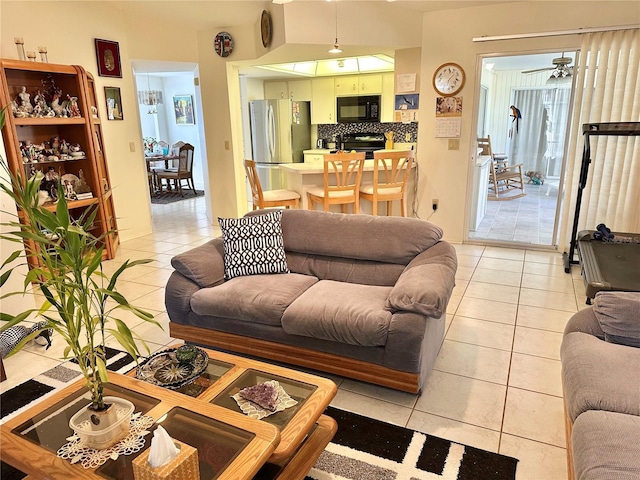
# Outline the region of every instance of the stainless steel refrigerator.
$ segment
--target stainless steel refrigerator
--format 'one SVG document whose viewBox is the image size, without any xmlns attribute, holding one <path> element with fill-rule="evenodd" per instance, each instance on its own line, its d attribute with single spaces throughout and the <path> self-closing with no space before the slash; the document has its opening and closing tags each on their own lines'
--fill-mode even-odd
<svg viewBox="0 0 640 480">
<path fill-rule="evenodd" d="M 250 115 L 253 158 L 263 190 L 269 190 L 287 188 L 284 184 L 284 174 L 278 165 L 285 163 L 296 163 L 304 161 L 303 149 L 311 149 L 310 102 L 300 102 L 287 99 L 272 100 L 256 100 L 250 102 Z"/>
</svg>

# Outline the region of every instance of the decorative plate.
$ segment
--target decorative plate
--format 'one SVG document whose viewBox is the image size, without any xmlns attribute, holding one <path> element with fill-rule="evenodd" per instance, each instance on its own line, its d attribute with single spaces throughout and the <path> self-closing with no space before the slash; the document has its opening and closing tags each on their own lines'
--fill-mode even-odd
<svg viewBox="0 0 640 480">
<path fill-rule="evenodd" d="M 265 48 L 269 46 L 271 42 L 272 34 L 272 23 L 271 18 L 269 14 L 266 10 L 263 10 L 261 14 L 261 22 L 260 26 L 261 30 L 261 37 L 262 43 Z"/>
<path fill-rule="evenodd" d="M 206 369 L 209 361 L 208 355 L 201 349 L 196 347 L 197 351 L 197 356 L 192 362 L 182 363 L 176 359 L 175 348 L 155 353 L 148 358 L 136 368 L 136 378 L 147 382 L 156 385 L 171 389 L 178 389 L 195 381 Z"/>
<path fill-rule="evenodd" d="M 232 52 L 234 47 L 232 36 L 227 32 L 220 32 L 215 36 L 214 43 L 214 49 L 217 54 L 222 57 L 228 57 Z"/>
</svg>

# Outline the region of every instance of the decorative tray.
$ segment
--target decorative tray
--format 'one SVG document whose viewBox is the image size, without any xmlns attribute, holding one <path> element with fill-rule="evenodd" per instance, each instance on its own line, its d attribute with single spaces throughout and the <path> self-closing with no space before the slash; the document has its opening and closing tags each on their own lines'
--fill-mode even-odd
<svg viewBox="0 0 640 480">
<path fill-rule="evenodd" d="M 181 362 L 177 360 L 175 352 L 176 348 L 158 352 L 150 356 L 136 368 L 136 378 L 152 384 L 171 389 L 178 389 L 195 381 L 206 369 L 209 361 L 209 357 L 202 349 L 195 347 L 197 351 L 195 359 L 188 362 Z"/>
</svg>

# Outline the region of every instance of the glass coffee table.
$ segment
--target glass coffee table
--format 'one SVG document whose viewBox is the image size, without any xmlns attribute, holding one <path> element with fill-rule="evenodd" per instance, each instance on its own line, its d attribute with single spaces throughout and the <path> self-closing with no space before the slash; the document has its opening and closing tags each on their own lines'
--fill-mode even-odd
<svg viewBox="0 0 640 480">
<path fill-rule="evenodd" d="M 268 380 L 276 380 L 289 396 L 297 401 L 296 405 L 266 417 L 260 421 L 274 426 L 280 431 L 280 441 L 265 466 L 256 478 L 272 479 L 276 478 L 280 480 L 304 478 L 335 433 L 337 426 L 334 420 L 322 414 L 336 394 L 337 388 L 334 382 L 325 378 L 291 369 L 239 356 L 213 350 L 202 348 L 209 360 L 207 367 L 192 383 L 173 389 L 179 392 L 239 414 L 244 415 L 232 395 L 236 394 L 240 389 L 258 384 Z M 133 371 L 128 374 L 134 377 L 137 372 Z M 172 352 L 178 346 L 165 351 Z"/>
<path fill-rule="evenodd" d="M 105 394 L 126 398 L 134 403 L 136 411 L 154 419 L 155 423 L 147 430 L 151 432 L 161 423 L 171 437 L 197 448 L 201 479 L 251 479 L 257 474 L 279 444 L 280 434 L 276 427 L 196 398 L 186 402 L 184 395 L 125 376 L 109 372 L 109 383 L 105 385 Z M 116 460 L 110 459 L 100 467 L 86 469 L 56 455 L 57 450 L 68 442 L 67 438 L 72 434 L 68 424 L 69 418 L 81 408 L 89 403 L 89 395 L 82 379 L 0 426 L 0 444 L 3 461 L 28 474 L 30 478 L 65 478 L 102 479 L 107 478 L 121 480 L 134 479 L 131 462 L 149 446 L 153 435 L 148 433 L 144 438 L 145 444 L 141 450 L 130 455 L 121 454 Z"/>
</svg>

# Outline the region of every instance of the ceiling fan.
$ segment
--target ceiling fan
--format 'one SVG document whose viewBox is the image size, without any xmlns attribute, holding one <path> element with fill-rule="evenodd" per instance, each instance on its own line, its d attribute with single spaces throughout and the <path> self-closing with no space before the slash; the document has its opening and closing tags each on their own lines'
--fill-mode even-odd
<svg viewBox="0 0 640 480">
<path fill-rule="evenodd" d="M 529 70 L 521 72 L 524 74 L 528 74 L 548 70 L 552 70 L 551 76 L 559 78 L 569 77 L 573 75 L 573 66 L 568 65 L 574 60 L 569 57 L 565 57 L 563 52 L 562 57 L 554 58 L 552 61 L 553 66 L 548 67 Z"/>
</svg>

